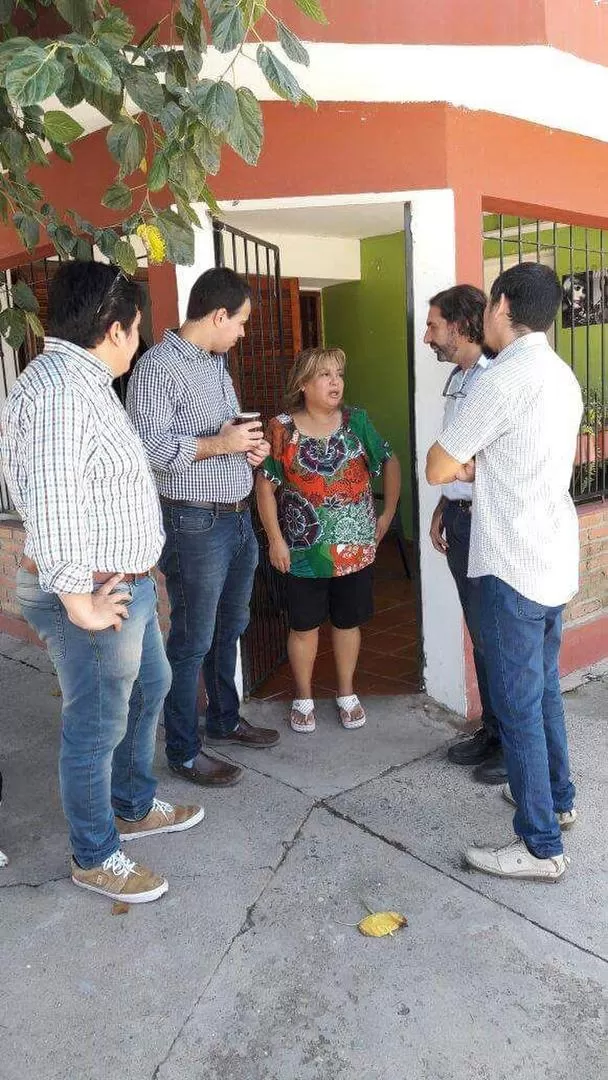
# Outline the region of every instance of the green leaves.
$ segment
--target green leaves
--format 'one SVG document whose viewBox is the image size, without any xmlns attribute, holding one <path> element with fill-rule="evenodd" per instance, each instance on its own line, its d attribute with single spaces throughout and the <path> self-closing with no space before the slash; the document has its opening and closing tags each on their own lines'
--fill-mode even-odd
<svg viewBox="0 0 608 1080">
<path fill-rule="evenodd" d="M 120 164 L 119 175 L 123 177 L 130 174 L 138 168 L 145 154 L 146 142 L 144 131 L 137 122 L 126 117 L 119 120 L 110 127 L 107 136 L 107 144 L 111 154 Z"/>
<path fill-rule="evenodd" d="M 238 47 L 244 37 L 246 28 L 242 11 L 237 0 L 227 3 L 219 1 L 208 5 L 210 12 L 213 45 L 219 52 L 228 52 Z"/>
<path fill-rule="evenodd" d="M 229 144 L 248 164 L 252 165 L 256 164 L 260 154 L 263 140 L 263 121 L 261 107 L 252 92 L 246 88 L 239 88 L 236 92 L 237 107 L 227 132 L 226 137 Z"/>
<path fill-rule="evenodd" d="M 297 7 L 306 15 L 316 21 L 323 24 L 327 24 L 328 21 L 318 0 L 294 0 Z"/>
<path fill-rule="evenodd" d="M 98 41 L 114 49 L 121 49 L 132 40 L 134 29 L 125 13 L 118 8 L 114 7 L 110 9 L 103 19 L 94 23 L 95 36 Z"/>
<path fill-rule="evenodd" d="M 73 141 L 83 134 L 84 128 L 68 114 L 62 111 L 56 110 L 51 110 L 45 113 L 43 123 L 44 133 L 51 143 L 67 144 Z"/>
<path fill-rule="evenodd" d="M 309 65 L 308 51 L 286 23 L 273 14 L 269 0 L 166 0 L 166 14 L 136 43 L 129 13 L 136 6 L 121 0 L 0 0 L 0 221 L 12 221 L 25 247 L 34 252 L 43 229 L 62 257 L 89 257 L 94 245 L 131 274 L 136 268 L 136 250 L 131 242 L 135 232 L 145 245 L 149 260 L 191 263 L 194 257 L 194 229 L 200 225 L 200 204 L 219 212 L 208 181 L 220 168 L 222 146 L 228 145 L 249 165 L 258 163 L 264 134 L 262 109 L 253 91 L 236 83 L 234 62 L 241 54 L 256 61 L 274 93 L 291 102 L 313 104 L 293 73 L 292 64 Z M 49 165 L 48 145 L 66 163 L 72 162 L 71 144 L 86 133 L 70 112 L 85 100 L 107 119 L 106 142 L 116 167 L 100 203 L 114 218 L 112 229 L 84 220 L 71 210 L 59 213 L 27 174 L 32 165 Z M 29 19 L 45 8 L 64 19 L 55 38 L 29 37 Z M 208 35 L 217 52 L 235 54 L 221 78 L 200 77 Z M 14 338 L 33 329 L 36 311 L 14 301 L 20 316 L 5 316 L 6 329 Z M 260 39 L 255 25 L 265 17 L 273 21 L 284 62 Z M 321 23 L 326 20 L 319 0 L 294 0 L 295 8 Z M 157 44 L 161 30 L 172 43 L 171 49 Z M 174 207 L 159 211 L 158 192 Z M 141 170 L 136 183 L 125 182 L 136 170 Z M 61 104 L 52 108 L 48 99 L 55 94 Z"/>
<path fill-rule="evenodd" d="M 127 91 L 134 102 L 140 109 L 154 117 L 158 117 L 164 108 L 165 102 L 165 93 L 156 75 L 143 66 L 126 65 L 124 71 L 124 80 Z"/>
<path fill-rule="evenodd" d="M 132 191 L 127 185 L 121 182 L 117 182 L 110 187 L 105 193 L 101 201 L 103 205 L 111 209 L 122 210 L 129 209 L 132 203 Z"/>
<path fill-rule="evenodd" d="M 230 83 L 223 81 L 210 84 L 203 98 L 201 114 L 203 121 L 212 133 L 218 135 L 225 133 L 230 126 L 237 109 L 236 93 Z"/>
<path fill-rule="evenodd" d="M 13 218 L 13 222 L 18 232 L 25 247 L 31 251 L 38 245 L 40 232 L 40 228 L 37 220 L 30 214 L 16 213 Z"/>
<path fill-rule="evenodd" d="M 84 34 L 90 33 L 92 28 L 92 18 L 96 3 L 96 0 L 54 0 L 54 5 L 62 17 L 76 30 Z"/>
<path fill-rule="evenodd" d="M 297 81 L 290 71 L 264 44 L 258 46 L 256 57 L 257 62 L 270 86 L 278 96 L 297 104 L 302 100 L 303 92 Z"/>
<path fill-rule="evenodd" d="M 115 245 L 113 251 L 113 259 L 125 273 L 132 275 L 136 272 L 138 267 L 137 258 L 134 249 L 128 241 L 124 240 L 118 240 Z"/>
<path fill-rule="evenodd" d="M 38 312 L 39 308 L 38 302 L 33 292 L 26 282 L 19 280 L 13 284 L 11 291 L 12 298 L 14 305 L 24 310 L 32 312 Z"/>
<path fill-rule="evenodd" d="M 280 43 L 287 56 L 294 62 L 308 66 L 310 61 L 308 52 L 293 32 L 279 20 L 277 22 L 277 30 Z"/>
<path fill-rule="evenodd" d="M 0 312 L 0 336 L 4 338 L 12 348 L 19 349 L 25 339 L 27 326 L 25 316 L 19 309 L 12 308 L 8 308 Z"/>
<path fill-rule="evenodd" d="M 33 44 L 31 47 L 21 50 L 13 57 L 6 71 L 5 84 L 8 95 L 15 104 L 22 106 L 32 105 L 45 100 L 59 88 L 64 78 L 64 69 L 56 58 L 52 49 L 44 49 Z"/>
<path fill-rule="evenodd" d="M 161 212 L 155 219 L 155 223 L 158 227 L 165 241 L 169 261 L 183 265 L 192 265 L 194 261 L 194 235 L 192 226 L 185 223 L 179 215 L 172 210 L 168 209 Z"/>
</svg>

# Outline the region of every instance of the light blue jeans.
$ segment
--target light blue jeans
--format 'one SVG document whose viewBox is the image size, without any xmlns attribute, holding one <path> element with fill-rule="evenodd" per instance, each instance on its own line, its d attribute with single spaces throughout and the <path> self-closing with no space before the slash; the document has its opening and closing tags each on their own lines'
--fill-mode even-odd
<svg viewBox="0 0 608 1080">
<path fill-rule="evenodd" d="M 170 669 L 165 655 L 156 612 L 156 586 L 151 576 L 139 579 L 132 584 L 119 584 L 118 590 L 130 593 L 129 616 L 118 633 L 112 629 L 99 632 L 84 631 L 71 623 L 58 596 L 41 590 L 37 577 L 20 568 L 17 579 L 17 594 L 23 615 L 44 642 L 57 673 L 63 697 L 61 742 L 59 766 L 61 796 L 75 859 L 85 870 L 99 865 L 120 847 L 114 814 L 129 820 L 141 820 L 150 810 L 157 786 L 152 772 L 157 721 L 170 684 Z"/>
<path fill-rule="evenodd" d="M 515 833 L 522 838 L 531 852 L 539 858 L 549 858 L 562 853 L 563 845 L 556 813 L 571 810 L 574 801 L 575 789 L 570 777 L 567 737 L 558 668 L 563 606 L 547 607 L 525 597 L 499 578 L 487 574 L 480 579 L 482 640 L 492 702 L 498 720 L 509 784 L 517 805 L 513 823 Z"/>
</svg>

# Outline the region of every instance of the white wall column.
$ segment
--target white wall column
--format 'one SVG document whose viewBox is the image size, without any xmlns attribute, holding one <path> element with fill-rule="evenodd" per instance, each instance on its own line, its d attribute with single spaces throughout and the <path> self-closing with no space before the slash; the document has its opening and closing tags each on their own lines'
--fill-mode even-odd
<svg viewBox="0 0 608 1080">
<path fill-rule="evenodd" d="M 215 260 L 212 223 L 209 214 L 203 210 L 200 205 L 196 207 L 201 221 L 201 229 L 195 228 L 195 252 L 193 266 L 176 266 L 176 276 L 179 320 L 180 324 L 185 320 L 189 295 L 193 284 L 203 272 L 215 266 Z"/>
<path fill-rule="evenodd" d="M 420 536 L 420 562 L 424 674 L 427 692 L 434 699 L 461 714 L 466 715 L 466 698 L 463 621 L 457 593 L 448 568 L 446 558 L 433 549 L 429 536 L 431 516 L 441 494 L 440 489 L 428 485 L 424 476 L 426 454 L 442 427 L 444 403 L 442 391 L 450 366 L 439 363 L 431 349 L 423 343 L 429 298 L 439 291 L 455 284 L 455 225 L 453 192 L 449 190 L 416 192 L 411 194 L 413 249 L 414 335 L 416 443 L 417 452 L 416 465 L 419 490 Z"/>
</svg>

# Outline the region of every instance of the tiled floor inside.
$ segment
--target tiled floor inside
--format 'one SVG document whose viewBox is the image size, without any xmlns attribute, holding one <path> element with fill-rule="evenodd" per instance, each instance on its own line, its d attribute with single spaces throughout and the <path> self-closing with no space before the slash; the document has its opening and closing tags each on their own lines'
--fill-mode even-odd
<svg viewBox="0 0 608 1080">
<path fill-rule="evenodd" d="M 356 677 L 356 691 L 362 695 L 396 695 L 414 692 L 419 689 L 418 633 L 416 623 L 415 603 L 413 582 L 406 578 L 396 539 L 391 535 L 381 544 L 376 563 L 375 586 L 375 601 L 376 613 L 372 621 L 362 628 L 362 645 Z M 314 680 L 314 691 L 317 696 L 333 696 L 335 692 L 335 678 L 329 626 L 325 625 L 321 630 Z M 292 694 L 292 682 L 289 666 L 286 662 L 278 668 L 271 677 L 259 686 L 252 696 L 258 699 L 289 698 Z"/>
</svg>

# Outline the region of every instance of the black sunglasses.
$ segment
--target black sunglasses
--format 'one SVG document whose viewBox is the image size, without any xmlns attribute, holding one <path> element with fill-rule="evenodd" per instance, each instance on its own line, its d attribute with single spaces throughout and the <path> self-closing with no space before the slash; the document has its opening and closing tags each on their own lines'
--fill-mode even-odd
<svg viewBox="0 0 608 1080">
<path fill-rule="evenodd" d="M 466 390 L 465 386 L 466 382 L 467 371 L 463 372 L 461 368 L 455 367 L 449 375 L 441 395 L 444 397 L 459 398 L 466 398 Z M 453 380 L 457 374 L 462 374 L 462 380 L 459 387 L 456 389 L 450 389 Z"/>
<path fill-rule="evenodd" d="M 95 321 L 99 316 L 104 307 L 111 299 L 117 284 L 121 279 L 127 282 L 131 281 L 128 275 L 120 269 L 111 283 L 101 302 L 98 306 L 94 314 Z"/>
</svg>

